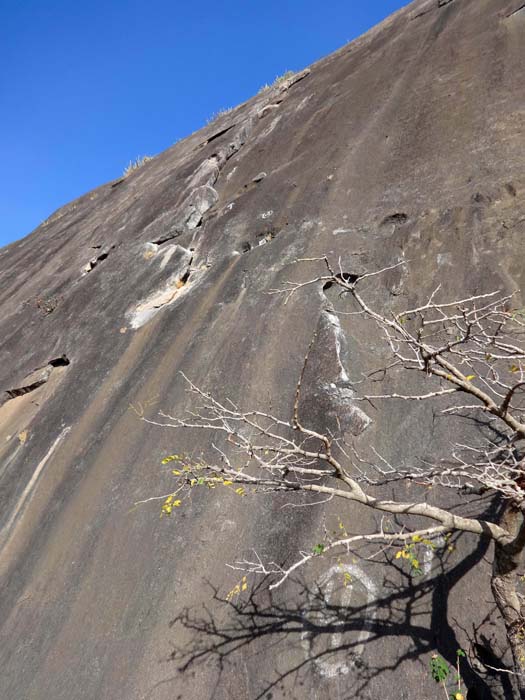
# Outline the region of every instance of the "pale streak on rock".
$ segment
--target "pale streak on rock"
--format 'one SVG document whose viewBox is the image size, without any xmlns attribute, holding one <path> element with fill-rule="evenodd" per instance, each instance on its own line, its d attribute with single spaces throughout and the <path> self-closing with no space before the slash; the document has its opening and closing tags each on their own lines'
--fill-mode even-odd
<svg viewBox="0 0 525 700">
<path fill-rule="evenodd" d="M 374 604 L 378 597 L 378 587 L 371 577 L 362 570 L 358 565 L 349 563 L 341 563 L 333 566 L 321 576 L 318 582 L 319 590 L 328 609 L 320 613 L 313 622 L 318 626 L 336 627 L 344 625 L 344 621 L 338 621 L 335 613 L 330 614 L 329 606 L 334 605 L 351 609 L 356 585 L 360 584 L 366 592 L 366 608 L 364 612 L 362 626 L 351 654 L 345 653 L 344 658 L 333 660 L 326 653 L 318 654 L 313 647 L 315 640 L 308 632 L 303 632 L 301 636 L 301 644 L 304 650 L 307 660 L 313 660 L 321 675 L 328 679 L 334 679 L 342 675 L 348 675 L 355 664 L 357 658 L 362 656 L 365 645 L 371 634 L 373 622 L 376 615 Z M 343 632 L 333 632 L 327 647 L 334 650 L 334 654 L 341 649 L 343 642 Z M 337 581 L 343 587 L 340 600 L 335 603 L 332 599 Z M 315 593 L 316 603 L 319 595 Z M 355 607 L 362 607 L 361 602 Z"/>
<path fill-rule="evenodd" d="M 16 519 L 31 495 L 31 493 L 39 477 L 50 458 L 52 456 L 59 444 L 71 429 L 70 427 L 66 427 L 59 434 L 43 458 L 39 463 L 17 502 L 17 503 L 8 521 L 0 533 L 3 540 L 8 538 L 12 527 Z"/>
</svg>

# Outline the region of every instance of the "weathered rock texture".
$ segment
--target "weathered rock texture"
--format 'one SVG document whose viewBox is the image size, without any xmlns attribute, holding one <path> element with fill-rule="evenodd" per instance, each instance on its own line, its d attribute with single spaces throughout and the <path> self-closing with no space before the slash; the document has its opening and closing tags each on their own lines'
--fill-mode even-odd
<svg viewBox="0 0 525 700">
<path fill-rule="evenodd" d="M 349 532 L 375 527 L 375 516 L 356 507 L 344 513 L 333 503 L 314 509 L 281 508 L 285 502 L 200 491 L 175 517 L 158 520 L 159 501 L 133 508 L 134 502 L 171 491 L 170 470 L 159 463 L 167 453 L 208 451 L 204 438 L 150 427 L 139 416 L 154 417 L 159 409 L 180 413 L 189 404 L 180 371 L 205 388 L 243 404 L 290 413 L 295 383 L 314 329 L 319 329 L 303 394 L 304 419 L 334 427 L 338 415 L 348 436 L 376 445 L 388 457 L 403 464 L 443 445 L 450 426 L 439 426 L 429 407 L 367 407 L 366 416 L 353 405 L 354 385 L 365 369 L 376 366 L 380 342 L 375 331 L 356 316 L 334 317 L 333 306 L 343 302 L 316 288 L 289 301 L 268 292 L 291 279 L 306 279 L 314 270 L 293 264 L 298 257 L 340 256 L 349 274 L 407 259 L 407 273 L 393 272 L 377 282 L 376 301 L 413 303 L 440 283 L 447 297 L 496 289 L 517 290 L 523 286 L 525 242 L 524 105 L 525 13 L 520 0 L 417 0 L 373 30 L 307 70 L 265 91 L 121 179 L 103 186 L 60 209 L 28 237 L 0 251 L 0 359 L 0 577 L 0 697 L 6 700 L 119 700 L 290 698 L 418 698 L 438 696 L 425 668 L 431 650 L 453 659 L 457 646 L 477 644 L 485 658 L 503 665 L 501 631 L 492 609 L 485 548 L 462 536 L 444 563 L 446 577 L 430 558 L 423 579 L 414 583 L 376 561 L 348 561 L 352 592 L 330 602 L 343 605 L 343 620 L 315 614 L 316 585 L 333 586 L 331 562 L 319 561 L 304 574 L 304 585 L 283 586 L 272 602 L 263 592 L 252 615 L 237 615 L 213 598 L 212 584 L 223 597 L 237 583 L 237 574 L 224 566 L 255 546 L 261 555 L 281 562 L 313 544 L 322 532 L 322 519 L 342 514 Z M 465 674 L 472 698 L 511 697 L 508 675 L 483 676 L 475 666 Z M 169 654 L 182 646 L 187 653 L 210 650 L 225 654 L 222 674 L 208 655 L 185 671 Z M 189 609 L 203 631 L 169 623 Z M 247 626 L 235 652 L 224 641 L 242 622 Z M 203 605 L 224 638 L 212 635 Z M 473 513 L 490 506 L 474 502 Z"/>
</svg>

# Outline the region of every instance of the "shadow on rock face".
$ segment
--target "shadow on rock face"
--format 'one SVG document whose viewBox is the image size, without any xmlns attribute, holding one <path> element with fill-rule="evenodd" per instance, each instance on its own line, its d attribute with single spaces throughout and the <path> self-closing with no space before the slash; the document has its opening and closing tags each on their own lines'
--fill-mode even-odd
<svg viewBox="0 0 525 700">
<path fill-rule="evenodd" d="M 397 563 L 394 553 L 386 553 L 382 562 L 371 561 L 362 550 L 349 563 L 321 557 L 315 560 L 318 575 L 302 568 L 298 578 L 289 578 L 283 586 L 274 592 L 268 589 L 273 577 L 259 579 L 243 593 L 240 589 L 224 596 L 210 582 L 210 603 L 206 610 L 185 609 L 177 613 L 170 626 L 176 637 L 185 643 L 174 643 L 170 658 L 177 668 L 170 681 L 177 685 L 183 677 L 188 682 L 205 669 L 216 674 L 214 698 L 226 698 L 230 669 L 243 662 L 249 675 L 253 671 L 251 699 L 276 698 L 294 698 L 297 687 L 316 688 L 327 697 L 339 697 L 348 700 L 357 697 L 380 697 L 396 669 L 403 672 L 395 678 L 407 677 L 406 687 L 397 686 L 396 697 L 409 698 L 415 670 L 423 697 L 433 697 L 436 687 L 427 670 L 430 654 L 439 653 L 453 669 L 456 662 L 456 649 L 469 644 L 467 659 L 461 665 L 461 677 L 469 700 L 501 700 L 514 697 L 511 678 L 508 674 L 493 672 L 483 664 L 495 661 L 498 668 L 505 668 L 485 640 L 481 653 L 479 625 L 466 637 L 447 616 L 449 593 L 485 555 L 487 545 L 480 543 L 467 557 L 452 566 L 447 548 L 435 553 L 431 571 L 415 579 Z"/>
</svg>

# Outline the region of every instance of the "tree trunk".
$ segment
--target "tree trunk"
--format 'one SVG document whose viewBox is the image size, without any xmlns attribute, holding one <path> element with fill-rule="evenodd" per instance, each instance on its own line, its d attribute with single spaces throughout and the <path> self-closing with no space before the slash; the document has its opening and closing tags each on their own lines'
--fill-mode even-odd
<svg viewBox="0 0 525 700">
<path fill-rule="evenodd" d="M 510 502 L 506 507 L 502 519 L 501 525 L 514 535 L 514 541 L 507 545 L 501 545 L 496 541 L 491 584 L 494 597 L 505 624 L 507 637 L 512 652 L 516 681 L 520 700 L 525 700 L 525 621 L 521 605 L 516 590 L 517 572 L 522 560 L 522 555 L 525 544 L 525 521 L 522 513 Z"/>
</svg>

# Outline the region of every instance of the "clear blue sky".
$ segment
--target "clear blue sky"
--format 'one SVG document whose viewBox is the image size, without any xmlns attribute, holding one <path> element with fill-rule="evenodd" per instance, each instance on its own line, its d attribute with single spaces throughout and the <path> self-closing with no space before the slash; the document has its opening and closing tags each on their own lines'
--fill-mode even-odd
<svg viewBox="0 0 525 700">
<path fill-rule="evenodd" d="M 298 70 L 335 50 L 405 4 L 408 0 L 233 0 L 189 2 L 182 0 L 67 0 L 5 0 L 0 17 L 0 152 L 3 158 L 0 179 L 0 246 L 27 234 L 58 207 L 99 185 L 120 175 L 127 162 L 139 155 L 156 154 L 205 124 L 211 114 L 244 101 L 285 70 Z"/>
</svg>

